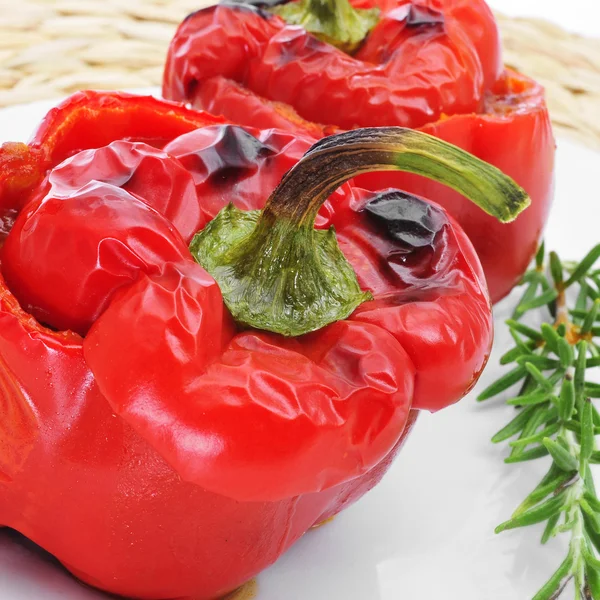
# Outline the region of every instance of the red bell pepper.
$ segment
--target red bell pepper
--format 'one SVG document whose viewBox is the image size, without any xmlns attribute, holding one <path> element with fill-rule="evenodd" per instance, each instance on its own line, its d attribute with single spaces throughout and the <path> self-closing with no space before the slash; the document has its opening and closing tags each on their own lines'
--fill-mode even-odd
<svg viewBox="0 0 600 600">
<path fill-rule="evenodd" d="M 180 104 L 124 93 L 111 93 L 91 91 L 76 92 L 64 102 L 48 112 L 29 144 L 8 142 L 0 147 L 0 210 L 4 213 L 12 209 L 20 209 L 27 200 L 27 193 L 36 187 L 49 169 L 80 150 L 87 148 L 97 148 L 119 139 L 133 139 L 160 146 L 180 135 L 206 125 L 226 122 L 208 113 L 189 110 Z"/>
<path fill-rule="evenodd" d="M 532 208 L 507 228 L 477 209 L 460 194 L 418 176 L 396 173 L 371 175 L 358 181 L 364 187 L 378 190 L 388 185 L 433 199 L 449 210 L 469 235 L 483 264 L 492 300 L 499 301 L 515 285 L 534 255 L 553 197 L 554 142 L 542 87 L 526 77 L 503 67 L 497 26 L 485 0 L 350 0 L 303 0 L 268 6 L 269 2 L 225 3 L 192 13 L 180 26 L 170 45 L 164 74 L 163 95 L 224 116 L 234 122 L 262 128 L 277 127 L 317 138 L 354 127 L 401 125 L 422 130 L 454 144 L 500 168 L 524 187 L 532 198 Z"/>
<path fill-rule="evenodd" d="M 311 142 L 285 132 L 254 130 L 215 122 L 210 116 L 197 115 L 191 124 L 182 108 L 146 98 L 137 99 L 142 115 L 150 110 L 155 119 L 146 132 L 140 126 L 132 96 L 91 94 L 96 124 L 102 127 L 104 106 L 121 105 L 118 128 L 109 109 L 102 138 L 87 137 L 87 112 L 73 113 L 71 108 L 85 96 L 78 95 L 53 114 L 55 135 L 35 147 L 51 169 L 43 181 L 26 186 L 19 172 L 5 171 L 0 205 L 18 213 L 0 252 L 0 408 L 0 525 L 13 527 L 52 553 L 78 578 L 105 591 L 137 598 L 211 600 L 232 590 L 272 563 L 308 529 L 352 503 L 379 481 L 410 431 L 419 409 L 437 410 L 459 399 L 473 385 L 486 362 L 492 338 L 491 310 L 481 268 L 469 239 L 441 207 L 395 190 L 371 192 L 343 183 L 356 174 L 374 169 L 404 169 L 447 183 L 502 220 L 510 220 L 529 202 L 524 192 L 496 169 L 435 138 L 400 128 L 361 130 L 321 140 L 298 161 Z M 27 203 L 21 208 L 12 194 L 18 186 Z"/>
</svg>

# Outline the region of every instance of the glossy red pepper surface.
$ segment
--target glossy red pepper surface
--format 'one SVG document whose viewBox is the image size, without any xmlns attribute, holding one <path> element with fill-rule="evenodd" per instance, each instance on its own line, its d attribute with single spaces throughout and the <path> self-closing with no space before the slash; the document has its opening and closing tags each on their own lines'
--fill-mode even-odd
<svg viewBox="0 0 600 600">
<path fill-rule="evenodd" d="M 13 527 L 52 553 L 78 578 L 103 590 L 133 598 L 210 600 L 231 591 L 268 566 L 307 530 L 359 498 L 380 480 L 410 431 L 419 409 L 438 410 L 459 399 L 475 381 L 487 359 L 492 337 L 491 309 L 480 264 L 467 237 L 441 207 L 393 191 L 371 192 L 344 184 L 320 211 L 317 227 L 335 226 L 340 247 L 354 268 L 361 286 L 372 291 L 375 299 L 361 306 L 351 317 L 299 338 L 236 328 L 224 306 L 219 287 L 186 250 L 192 235 L 230 201 L 243 208 L 260 208 L 277 182 L 310 146 L 312 140 L 276 130 L 262 131 L 223 124 L 198 112 L 190 122 L 184 109 L 150 99 L 108 94 L 75 95 L 50 116 L 63 151 L 44 139 L 47 119 L 34 147 L 50 170 L 46 178 L 30 186 L 4 170 L 0 205 L 15 218 L 1 250 L 0 311 L 0 462 L 0 525 Z M 371 208 L 395 201 L 407 207 L 408 232 L 401 243 Z M 88 96 L 101 124 L 102 139 L 87 137 L 73 109 Z M 152 128 L 137 128 L 136 106 L 154 116 Z M 121 106 L 119 122 L 102 121 L 103 106 Z M 19 187 L 26 206 L 16 203 L 13 191 Z M 415 228 L 423 234 L 414 245 Z"/>
<path fill-rule="evenodd" d="M 532 207 L 507 227 L 484 214 L 457 193 L 419 177 L 400 174 L 371 174 L 359 183 L 373 190 L 391 186 L 436 200 L 454 216 L 470 237 L 483 264 L 492 300 L 497 302 L 509 292 L 532 260 L 552 201 L 555 146 L 542 88 L 528 78 L 503 67 L 497 26 L 485 0 L 352 0 L 353 6 L 362 8 L 377 7 L 382 11 L 379 22 L 353 57 L 313 36 L 300 27 L 288 25 L 279 17 L 247 4 L 226 3 L 191 14 L 181 25 L 170 46 L 163 82 L 163 96 L 223 115 L 234 122 L 262 128 L 277 127 L 319 138 L 340 129 L 369 126 L 397 125 L 418 128 L 461 147 L 504 171 L 527 190 L 532 199 Z"/>
</svg>

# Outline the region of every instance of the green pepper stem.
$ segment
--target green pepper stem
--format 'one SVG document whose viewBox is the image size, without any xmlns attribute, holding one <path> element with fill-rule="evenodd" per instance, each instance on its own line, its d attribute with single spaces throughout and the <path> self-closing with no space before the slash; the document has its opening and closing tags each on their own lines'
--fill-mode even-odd
<svg viewBox="0 0 600 600">
<path fill-rule="evenodd" d="M 355 9 L 348 0 L 301 0 L 274 6 L 271 11 L 280 16 L 289 24 L 302 26 L 306 30 L 322 40 L 350 53 L 356 50 L 377 23 L 379 16 L 379 9 L 375 8 L 367 9 Z"/>
<path fill-rule="evenodd" d="M 514 220 L 530 203 L 530 199 L 524 190 L 498 169 L 457 147 L 422 132 L 398 127 L 360 129 L 325 138 L 313 146 L 298 164 L 286 174 L 267 202 L 262 217 L 272 223 L 275 219 L 284 218 L 297 224 L 312 227 L 319 209 L 326 200 L 337 188 L 350 179 L 360 174 L 376 171 L 396 170 L 409 172 L 429 178 L 452 188 L 470 200 L 484 211 L 505 223 Z"/>
<path fill-rule="evenodd" d="M 355 272 L 339 248 L 334 230 L 314 230 L 314 222 L 319 209 L 332 192 L 344 182 L 361 173 L 384 170 L 402 170 L 425 176 L 450 186 L 502 221 L 511 221 L 530 203 L 527 194 L 499 170 L 447 143 L 422 133 L 400 128 L 374 128 L 349 132 L 327 138 L 317 143 L 285 176 L 269 198 L 263 211 L 244 212 L 231 205 L 222 210 L 194 239 L 190 248 L 196 259 L 217 281 L 230 312 L 239 324 L 291 336 L 301 335 L 346 318 L 362 303 L 372 298 L 369 293 L 361 290 Z"/>
</svg>

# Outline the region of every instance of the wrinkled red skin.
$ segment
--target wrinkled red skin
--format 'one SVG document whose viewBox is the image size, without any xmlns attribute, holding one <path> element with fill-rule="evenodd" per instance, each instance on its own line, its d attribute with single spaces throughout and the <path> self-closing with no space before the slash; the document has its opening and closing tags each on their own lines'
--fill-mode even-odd
<svg viewBox="0 0 600 600">
<path fill-rule="evenodd" d="M 274 127 L 315 137 L 319 138 L 337 131 L 362 126 L 399 125 L 417 128 L 451 142 L 501 169 L 526 189 L 533 203 L 514 223 L 504 225 L 485 215 L 459 194 L 423 178 L 396 173 L 372 174 L 358 180 L 361 186 L 376 190 L 391 186 L 433 199 L 446 208 L 468 233 L 481 259 L 493 303 L 503 298 L 518 281 L 535 253 L 552 202 L 555 144 L 542 88 L 532 81 L 503 67 L 497 27 L 492 14 L 483 0 L 353 0 L 355 7 L 380 7 L 382 18 L 353 58 L 296 27 L 288 26 L 279 18 L 246 6 L 223 5 L 202 10 L 185 19 L 171 43 L 163 81 L 163 97 L 191 103 L 194 107 L 223 115 L 233 122 L 264 128 Z M 426 15 L 432 9 L 443 14 L 444 25 L 432 23 L 412 27 L 407 23 L 410 6 Z"/>
<path fill-rule="evenodd" d="M 492 301 L 497 302 L 507 295 L 527 269 L 536 251 L 548 217 L 554 192 L 554 174 L 555 146 L 550 119 L 544 100 L 543 87 L 519 74 L 507 70 L 506 78 L 497 85 L 499 96 L 490 96 L 485 113 L 476 115 L 458 115 L 426 125 L 421 130 L 458 146 L 502 170 L 526 190 L 532 199 L 531 205 L 513 223 L 503 224 L 477 209 L 460 194 L 424 178 L 403 173 L 367 175 L 358 178 L 359 184 L 371 189 L 390 186 L 399 188 L 424 197 L 437 199 L 458 221 L 473 243 L 483 267 Z"/>
<path fill-rule="evenodd" d="M 489 50 L 489 45 L 480 48 L 473 44 L 470 35 L 493 34 L 497 52 L 497 33 L 491 13 L 483 0 L 451 0 L 444 3 L 446 26 L 430 25 L 413 27 L 406 24 L 411 2 L 401 0 L 382 10 L 380 21 L 353 58 L 331 45 L 319 41 L 300 27 L 286 25 L 283 20 L 247 6 L 218 5 L 197 12 L 182 23 L 171 44 L 167 58 L 163 88 L 165 96 L 178 101 L 194 101 L 194 93 L 211 77 L 220 76 L 237 82 L 258 95 L 292 106 L 303 119 L 335 125 L 342 128 L 395 125 L 417 127 L 447 114 L 477 112 L 483 107 L 485 84 L 496 80 L 500 71 L 494 55 L 481 62 L 478 51 Z M 466 29 L 455 16 L 455 11 L 468 20 L 470 26 Z M 420 4 L 433 7 L 440 3 L 428 1 Z M 435 85 L 426 75 L 435 72 Z"/>
<path fill-rule="evenodd" d="M 308 529 L 354 502 L 380 480 L 412 428 L 418 409 L 436 410 L 459 399 L 474 382 L 486 362 L 492 338 L 491 311 L 479 262 L 465 234 L 446 214 L 431 246 L 408 254 L 372 222 L 366 222 L 362 209 L 375 195 L 346 184 L 332 196 L 319 215 L 318 227 L 336 226 L 340 247 L 353 265 L 361 285 L 372 290 L 377 301 L 363 305 L 351 318 L 300 338 L 286 339 L 271 333 L 235 330 L 214 280 L 182 250 L 189 237 L 189 222 L 180 215 L 193 213 L 200 224 L 232 200 L 244 208 L 259 208 L 266 201 L 265 185 L 274 185 L 311 142 L 287 133 L 216 126 L 208 124 L 151 149 L 119 127 L 114 135 L 132 140 L 78 155 L 59 166 L 35 189 L 25 191 L 32 201 L 22 210 L 1 252 L 1 272 L 11 275 L 10 289 L 0 276 L 0 412 L 8 417 L 0 421 L 0 524 L 15 528 L 53 554 L 75 575 L 99 589 L 134 598 L 211 600 L 233 590 L 272 563 Z M 69 298 L 52 295 L 52 276 L 62 265 L 65 290 L 102 275 L 102 292 L 82 299 L 78 318 L 87 336 L 45 329 L 15 299 L 28 291 L 22 285 L 35 275 L 40 301 L 50 292 L 53 304 L 46 318 L 69 317 Z M 64 255 L 59 244 L 49 244 L 65 210 L 79 253 Z M 251 164 L 231 150 L 232 134 L 255 137 Z M 112 261 L 97 260 L 107 239 L 122 244 Z M 195 186 L 200 212 L 172 191 Z M 37 255 L 34 272 L 21 255 L 24 249 Z M 162 169 L 148 169 L 146 161 L 163 156 Z M 138 219 L 140 233 L 131 238 L 131 221 Z M 145 258 L 138 263 L 124 258 L 129 251 Z M 110 204 L 110 219 L 99 218 Z"/>
<path fill-rule="evenodd" d="M 120 92 L 116 93 L 88 91 L 74 93 L 65 101 L 48 112 L 29 144 L 9 142 L 0 146 L 0 212 L 21 209 L 29 198 L 29 194 L 43 180 L 48 170 L 80 150 L 100 147 L 120 139 L 134 139 L 160 146 L 180 135 L 205 125 L 224 123 L 223 119 L 201 111 L 192 111 L 179 104 Z"/>
</svg>

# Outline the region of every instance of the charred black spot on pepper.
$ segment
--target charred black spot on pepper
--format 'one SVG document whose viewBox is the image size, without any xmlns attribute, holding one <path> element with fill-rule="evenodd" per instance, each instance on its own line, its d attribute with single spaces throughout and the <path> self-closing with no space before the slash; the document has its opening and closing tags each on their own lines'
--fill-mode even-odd
<svg viewBox="0 0 600 600">
<path fill-rule="evenodd" d="M 364 211 L 378 228 L 383 228 L 387 236 L 397 242 L 408 250 L 413 249 L 418 249 L 433 245 L 436 236 L 448 222 L 446 215 L 440 209 L 417 197 L 402 191 L 394 190 L 386 190 L 378 195 L 365 206 Z"/>
<path fill-rule="evenodd" d="M 362 209 L 375 230 L 394 243 L 387 254 L 381 257 L 380 268 L 382 272 L 406 282 L 408 277 L 413 287 L 417 279 L 427 280 L 435 270 L 436 256 L 442 239 L 441 232 L 449 223 L 446 215 L 442 210 L 415 196 L 396 190 L 387 190 L 378 194 Z M 410 301 L 405 297 L 402 302 Z"/>
<path fill-rule="evenodd" d="M 213 143 L 209 146 L 197 152 L 196 155 L 203 164 L 207 174 L 207 178 L 216 183 L 220 181 L 229 181 L 241 178 L 243 175 L 256 170 L 260 161 L 276 152 L 273 148 L 263 143 L 241 127 L 233 125 L 214 126 L 218 131 Z"/>
<path fill-rule="evenodd" d="M 441 12 L 427 7 L 411 4 L 406 21 L 406 25 L 410 27 L 437 26 L 443 26 L 445 23 L 444 14 Z"/>
</svg>

